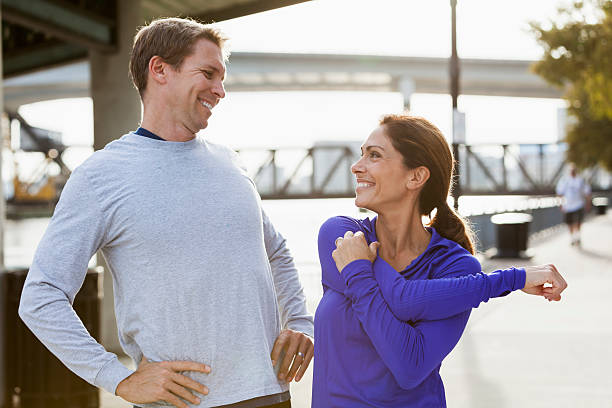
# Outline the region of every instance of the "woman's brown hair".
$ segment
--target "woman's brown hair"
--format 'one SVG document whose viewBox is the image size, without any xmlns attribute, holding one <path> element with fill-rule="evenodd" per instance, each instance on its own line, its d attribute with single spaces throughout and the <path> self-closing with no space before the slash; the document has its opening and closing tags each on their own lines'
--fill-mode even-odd
<svg viewBox="0 0 612 408">
<path fill-rule="evenodd" d="M 430 177 L 419 194 L 419 204 L 420 214 L 430 216 L 435 208 L 437 212 L 429 225 L 435 228 L 440 235 L 457 243 L 473 254 L 475 253 L 473 234 L 469 226 L 448 204 L 447 199 L 452 186 L 454 159 L 448 144 L 439 129 L 424 118 L 406 115 L 386 115 L 381 119 L 380 123 L 395 149 L 402 154 L 404 165 L 410 169 L 424 166 L 430 171 Z"/>
</svg>

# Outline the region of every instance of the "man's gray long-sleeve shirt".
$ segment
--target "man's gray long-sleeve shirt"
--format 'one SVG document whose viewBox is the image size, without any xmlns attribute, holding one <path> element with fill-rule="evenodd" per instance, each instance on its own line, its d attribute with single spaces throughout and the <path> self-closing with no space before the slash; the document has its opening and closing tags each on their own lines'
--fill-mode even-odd
<svg viewBox="0 0 612 408">
<path fill-rule="evenodd" d="M 83 282 L 90 259 L 100 248 L 112 274 L 120 343 L 129 356 L 138 362 L 143 355 L 152 360 L 189 360 L 209 364 L 213 370 L 210 374 L 187 372 L 188 376 L 208 386 L 210 394 L 201 398 L 203 407 L 221 405 L 286 391 L 289 387 L 276 379 L 270 356 L 274 341 L 283 327 L 313 335 L 312 316 L 307 313 L 303 291 L 290 254 L 281 235 L 277 233 L 262 210 L 260 200 L 252 182 L 236 163 L 236 154 L 229 149 L 197 139 L 186 142 L 159 141 L 130 133 L 95 153 L 74 171 L 65 187 L 50 224 L 37 250 L 24 287 L 19 312 L 26 324 L 52 352 L 74 372 L 89 382 L 114 393 L 118 383 L 133 372 L 120 363 L 115 355 L 107 351 L 90 336 L 70 306 Z"/>
</svg>

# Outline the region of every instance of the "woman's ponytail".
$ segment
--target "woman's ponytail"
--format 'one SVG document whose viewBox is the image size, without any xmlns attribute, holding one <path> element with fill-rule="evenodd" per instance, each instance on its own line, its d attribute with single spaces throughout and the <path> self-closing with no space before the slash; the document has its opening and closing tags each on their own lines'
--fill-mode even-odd
<svg viewBox="0 0 612 408">
<path fill-rule="evenodd" d="M 475 254 L 475 249 L 473 237 L 473 233 L 468 223 L 448 205 L 445 200 L 442 204 L 437 207 L 436 213 L 430 225 L 443 237 L 456 242 L 472 254 Z"/>
<path fill-rule="evenodd" d="M 404 164 L 408 170 L 423 166 L 429 169 L 430 177 L 421 191 L 419 197 L 419 209 L 421 215 L 430 215 L 436 207 L 436 214 L 430 224 L 443 237 L 456 242 L 472 254 L 475 252 L 473 234 L 468 224 L 452 209 L 448 205 L 446 201 L 449 194 L 452 180 L 454 160 L 452 152 L 444 137 L 438 128 L 425 119 L 407 115 L 385 115 L 379 123 L 385 128 L 385 133 L 390 139 L 395 149 L 402 154 Z"/>
</svg>

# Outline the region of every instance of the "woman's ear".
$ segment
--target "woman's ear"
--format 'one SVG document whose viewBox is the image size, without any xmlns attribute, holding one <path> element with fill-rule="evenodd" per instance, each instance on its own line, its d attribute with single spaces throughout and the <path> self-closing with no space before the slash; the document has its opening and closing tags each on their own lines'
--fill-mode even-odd
<svg viewBox="0 0 612 408">
<path fill-rule="evenodd" d="M 430 172 L 428 168 L 424 166 L 420 166 L 413 169 L 409 170 L 409 174 L 408 181 L 407 185 L 408 189 L 419 189 L 423 187 L 423 185 L 427 182 L 430 177 Z"/>
<path fill-rule="evenodd" d="M 149 78 L 157 83 L 161 84 L 165 84 L 167 81 L 168 68 L 169 68 L 168 64 L 159 56 L 153 56 L 149 61 L 148 68 Z"/>
</svg>

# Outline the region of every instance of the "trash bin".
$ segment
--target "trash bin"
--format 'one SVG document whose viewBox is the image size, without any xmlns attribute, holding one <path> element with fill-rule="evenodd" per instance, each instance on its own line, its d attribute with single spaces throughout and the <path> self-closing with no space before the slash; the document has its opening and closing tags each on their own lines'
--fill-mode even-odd
<svg viewBox="0 0 612 408">
<path fill-rule="evenodd" d="M 592 199 L 592 205 L 595 210 L 597 215 L 605 215 L 607 210 L 608 204 L 608 198 L 604 197 L 597 197 Z"/>
<path fill-rule="evenodd" d="M 8 270 L 1 274 L 3 293 L 3 326 L 4 360 L 3 365 L 4 377 L 3 408 L 99 408 L 99 390 L 74 374 L 43 346 L 18 316 L 19 301 L 28 269 Z M 73 306 L 89 332 L 94 338 L 99 339 L 100 333 L 100 318 L 103 276 L 101 266 L 88 270 L 82 287 L 75 299 Z"/>
<path fill-rule="evenodd" d="M 492 257 L 499 258 L 529 258 L 528 249 L 528 239 L 529 225 L 533 219 L 531 215 L 523 213 L 503 213 L 491 216 L 491 222 L 496 225 L 497 253 Z"/>
</svg>

